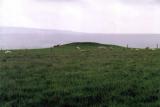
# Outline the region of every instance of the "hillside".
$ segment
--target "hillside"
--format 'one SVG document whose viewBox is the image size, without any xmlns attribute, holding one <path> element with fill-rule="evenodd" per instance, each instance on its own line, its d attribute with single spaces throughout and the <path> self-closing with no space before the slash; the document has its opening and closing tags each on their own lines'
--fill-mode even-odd
<svg viewBox="0 0 160 107">
<path fill-rule="evenodd" d="M 106 45 L 94 43 L 72 43 L 70 44 L 53 48 L 25 50 L 13 50 L 9 53 L 5 54 L 5 51 L 0 51 L 0 107 L 159 107 L 160 105 L 160 63 L 160 50 L 158 49 L 154 50 L 144 49 L 139 50 L 122 48 L 118 46 Z M 76 49 L 78 45 L 81 49 Z"/>
<path fill-rule="evenodd" d="M 92 47 L 96 48 L 94 47 L 101 47 L 110 48 L 108 47 L 117 48 L 123 48 L 125 47 L 115 45 L 105 44 L 98 43 L 94 42 L 72 42 L 74 43 L 70 43 L 62 45 L 60 46 L 67 47 L 71 47 L 69 46 L 76 47 L 77 46 L 85 48 L 89 48 L 90 47 L 91 48 Z"/>
</svg>

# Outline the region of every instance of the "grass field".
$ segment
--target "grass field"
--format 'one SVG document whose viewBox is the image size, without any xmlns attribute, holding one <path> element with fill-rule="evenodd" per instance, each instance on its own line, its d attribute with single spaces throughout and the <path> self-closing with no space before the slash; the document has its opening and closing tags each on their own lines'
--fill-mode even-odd
<svg viewBox="0 0 160 107">
<path fill-rule="evenodd" d="M 4 50 L 0 52 L 0 107 L 160 107 L 160 49 L 154 50 L 144 49 L 138 50 L 132 49 L 128 49 L 121 47 L 116 46 L 108 45 L 103 45 L 91 43 L 75 43 L 53 48 L 43 49 L 21 50 L 15 50 L 11 52 L 13 53 L 4 54 Z M 81 50 L 76 49 L 76 46 L 80 46 Z M 103 50 L 104 46 L 107 47 Z M 102 48 L 97 48 L 101 46 Z"/>
</svg>

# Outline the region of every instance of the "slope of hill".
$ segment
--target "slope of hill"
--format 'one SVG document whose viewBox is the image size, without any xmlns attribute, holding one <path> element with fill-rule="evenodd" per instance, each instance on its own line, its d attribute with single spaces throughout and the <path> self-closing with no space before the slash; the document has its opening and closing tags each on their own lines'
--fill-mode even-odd
<svg viewBox="0 0 160 107">
<path fill-rule="evenodd" d="M 91 43 L 71 43 L 73 44 L 52 48 L 44 49 L 22 50 L 15 50 L 10 53 L 6 54 L 2 51 L 0 51 L 0 107 L 160 107 L 160 71 L 160 50 L 151 50 L 147 49 L 139 50 L 119 48 L 115 46 L 111 48 L 105 45 L 107 47 L 102 49 L 97 47 L 103 46 L 101 44 Z M 80 50 L 76 48 L 77 44 L 81 48 Z"/>
</svg>

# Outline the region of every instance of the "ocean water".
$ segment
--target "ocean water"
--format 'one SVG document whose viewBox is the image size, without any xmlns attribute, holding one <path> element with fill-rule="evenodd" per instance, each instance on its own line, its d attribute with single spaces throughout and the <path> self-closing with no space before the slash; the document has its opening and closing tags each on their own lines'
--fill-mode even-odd
<svg viewBox="0 0 160 107">
<path fill-rule="evenodd" d="M 156 47 L 158 43 L 160 47 L 160 34 L 99 34 L 90 33 L 72 32 L 68 31 L 50 30 L 35 29 L 13 28 L 8 28 L 2 29 L 1 27 L 0 32 L 0 48 L 3 49 L 20 49 L 39 48 L 44 48 L 53 46 L 59 44 L 64 44 L 74 42 L 94 42 L 106 44 L 111 44 L 123 46 L 127 46 L 134 48 L 146 48 L 144 47 L 156 48 Z"/>
</svg>

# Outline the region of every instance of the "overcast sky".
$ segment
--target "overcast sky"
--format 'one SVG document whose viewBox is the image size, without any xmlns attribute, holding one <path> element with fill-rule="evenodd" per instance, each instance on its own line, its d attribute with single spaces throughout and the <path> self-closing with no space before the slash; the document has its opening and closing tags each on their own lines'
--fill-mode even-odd
<svg viewBox="0 0 160 107">
<path fill-rule="evenodd" d="M 85 32 L 108 33 L 160 33 L 160 0 L 0 0 L 0 26 L 12 26 L 21 27 L 40 28 L 51 29 L 68 30 Z"/>
</svg>

